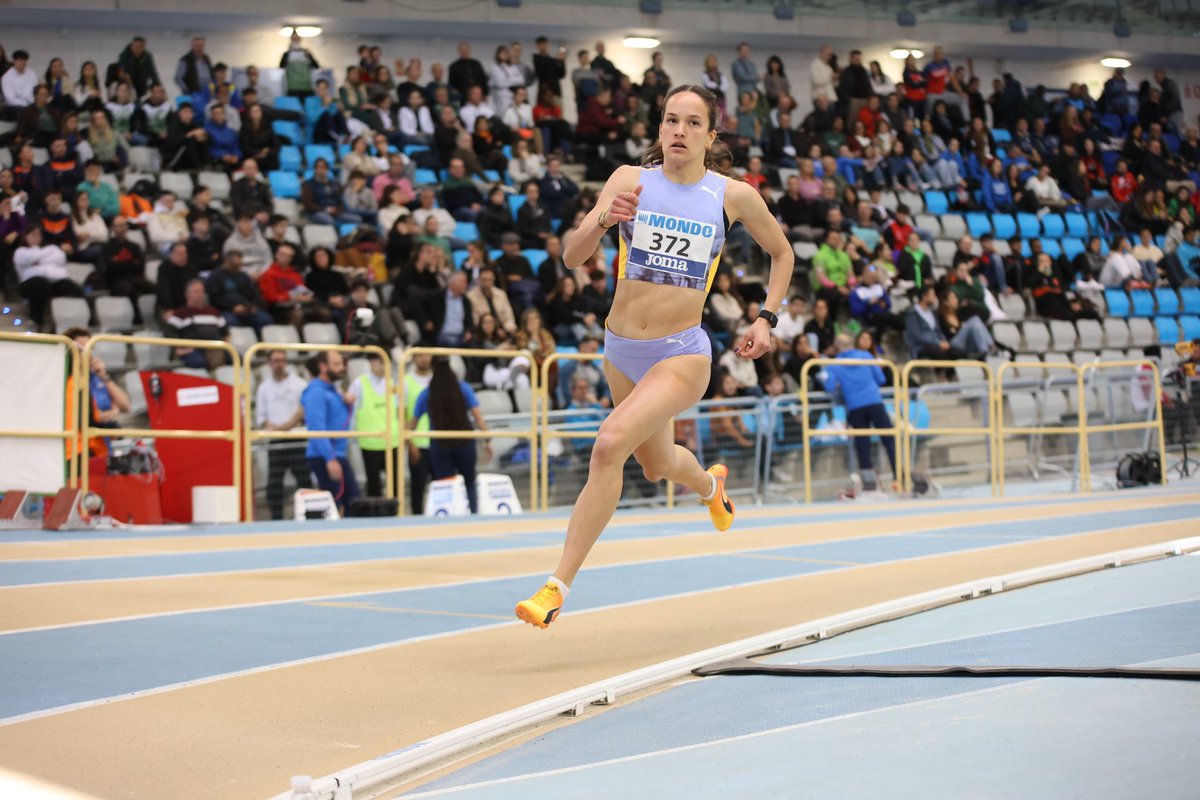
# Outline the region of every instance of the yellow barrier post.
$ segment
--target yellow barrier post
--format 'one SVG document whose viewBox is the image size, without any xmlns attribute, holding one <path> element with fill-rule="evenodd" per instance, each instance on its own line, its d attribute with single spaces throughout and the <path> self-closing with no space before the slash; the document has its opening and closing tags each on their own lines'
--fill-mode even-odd
<svg viewBox="0 0 1200 800">
<path fill-rule="evenodd" d="M 1087 412 L 1083 389 L 1082 374 L 1078 366 L 1072 363 L 1027 361 L 1025 362 L 1003 362 L 996 374 L 995 409 L 997 449 L 1000 497 L 1005 492 L 1005 459 L 1004 461 L 1005 439 L 1008 434 L 1028 436 L 1050 434 L 1074 434 L 1078 437 L 1077 448 L 1081 464 L 1086 454 L 1086 438 L 1083 434 Z M 1021 369 L 1074 372 L 1076 378 L 1078 423 L 1074 426 L 1048 427 L 1044 426 L 1022 427 L 1005 425 L 1003 404 L 1004 396 L 1004 377 L 1012 369 Z M 1080 486 L 1084 493 L 1090 492 L 1090 487 L 1085 486 L 1081 478 Z"/>
<path fill-rule="evenodd" d="M 289 352 L 334 352 L 364 356 L 368 353 L 376 353 L 381 357 L 385 366 L 385 397 L 394 397 L 394 383 L 392 378 L 391 359 L 387 351 L 376 345 L 365 346 L 293 343 L 277 343 L 259 342 L 246 349 L 243 366 L 245 441 L 244 457 L 245 463 L 244 499 L 248 515 L 253 519 L 254 497 L 252 458 L 252 446 L 254 442 L 268 439 L 305 441 L 316 438 L 347 439 L 382 438 L 389 443 L 393 440 L 392 414 L 385 414 L 385 429 L 378 431 L 260 431 L 252 428 L 251 391 L 253 385 L 253 359 L 256 354 L 278 350 Z M 385 497 L 391 497 L 395 486 L 395 448 L 385 446 Z"/>
<path fill-rule="evenodd" d="M 531 395 L 530 426 L 528 430 L 518 429 L 504 430 L 502 438 L 515 438 L 528 440 L 530 444 L 530 511 L 537 510 L 538 491 L 537 456 L 539 371 L 534 356 L 530 350 L 491 350 L 439 347 L 415 347 L 404 350 L 399 361 L 398 401 L 403 413 L 407 408 L 404 377 L 408 364 L 415 355 L 424 354 L 435 356 L 459 356 L 465 358 L 510 358 L 523 357 L 529 360 L 530 367 Z M 498 437 L 498 431 L 461 430 L 457 431 L 410 431 L 402 424 L 400 434 L 400 451 L 406 453 L 408 440 L 415 437 L 435 439 L 482 439 Z M 404 499 L 403 484 L 405 472 L 405 458 L 401 456 L 398 466 L 398 507 L 400 515 L 404 514 Z"/>
<path fill-rule="evenodd" d="M 903 410 L 901 417 L 904 421 L 904 444 L 902 457 L 904 478 L 903 485 L 906 493 L 912 491 L 913 457 L 913 440 L 916 436 L 911 409 L 910 376 L 913 370 L 919 368 L 930 368 L 974 367 L 983 370 L 987 384 L 986 400 L 988 420 L 988 426 L 971 428 L 932 427 L 922 430 L 921 436 L 945 435 L 960 436 L 985 436 L 989 447 L 990 488 L 993 496 L 997 496 L 999 492 L 996 463 L 995 383 L 993 369 L 986 362 L 978 360 L 966 360 L 948 361 L 925 359 L 916 359 L 906 363 L 901 373 L 901 387 Z"/>
<path fill-rule="evenodd" d="M 230 428 L 217 430 L 106 428 L 95 428 L 90 424 L 90 414 L 81 414 L 82 439 L 86 443 L 94 432 L 107 437 L 122 436 L 162 439 L 193 439 L 227 441 L 232 442 L 232 482 L 237 494 L 241 494 L 241 460 L 240 456 L 241 436 L 241 411 L 239 399 L 241 390 L 235 377 Z M 102 333 L 92 336 L 83 348 L 82 362 L 89 365 L 95 343 L 108 341 L 129 344 L 143 344 L 172 347 L 224 351 L 229 353 L 236 377 L 242 360 L 236 349 L 227 342 L 218 340 L 198 340 L 135 336 Z M 90 381 L 81 381 L 81 409 L 88 408 L 90 404 Z M 89 470 L 88 458 L 83 458 L 81 466 L 81 482 L 84 487 L 88 486 Z"/>
<path fill-rule="evenodd" d="M 64 456 L 71 451 L 72 442 L 76 447 L 75 457 L 66 458 L 67 486 L 74 489 L 80 486 L 79 462 L 87 462 L 83 452 L 78 452 L 80 427 L 81 405 L 78 401 L 81 384 L 87 383 L 88 369 L 77 344 L 65 336 L 51 334 L 2 332 L 0 336 L 0 342 L 55 344 L 65 347 L 69 361 L 67 385 L 72 387 L 72 395 L 66 398 L 62 430 L 50 431 L 0 430 L 0 438 L 39 439 L 64 439 Z M 87 439 L 83 439 L 83 448 L 85 452 Z"/>
<path fill-rule="evenodd" d="M 1162 387 L 1159 366 L 1149 359 L 1118 361 L 1094 362 L 1083 365 L 1080 371 L 1080 386 L 1084 386 L 1086 374 L 1093 371 L 1149 366 L 1153 379 L 1153 390 L 1155 418 L 1151 420 L 1138 422 L 1110 423 L 1095 425 L 1088 423 L 1086 415 L 1081 418 L 1083 429 L 1083 439 L 1087 441 L 1087 434 L 1125 431 L 1132 430 L 1155 430 L 1158 435 L 1158 445 L 1160 460 L 1160 480 L 1163 485 L 1167 484 L 1167 470 L 1164 423 L 1162 408 Z M 1088 485 L 1090 486 L 1090 444 L 1082 459 L 1081 469 L 1086 476 Z"/>
<path fill-rule="evenodd" d="M 810 373 L 814 368 L 834 365 L 841 366 L 877 366 L 891 371 L 894 386 L 900 386 L 899 370 L 892 361 L 885 359 L 866 359 L 816 358 L 808 360 L 803 366 L 800 377 L 800 392 L 802 407 L 802 430 L 805 485 L 805 502 L 812 504 L 812 471 L 810 441 L 812 437 L 829 436 L 869 437 L 874 436 L 889 436 L 894 438 L 896 454 L 895 480 L 903 485 L 903 463 L 901 452 L 903 439 L 901 422 L 904 421 L 900 404 L 894 403 L 896 418 L 890 428 L 877 428 L 833 430 L 813 430 L 810 425 L 809 414 L 810 402 L 808 386 Z"/>
</svg>

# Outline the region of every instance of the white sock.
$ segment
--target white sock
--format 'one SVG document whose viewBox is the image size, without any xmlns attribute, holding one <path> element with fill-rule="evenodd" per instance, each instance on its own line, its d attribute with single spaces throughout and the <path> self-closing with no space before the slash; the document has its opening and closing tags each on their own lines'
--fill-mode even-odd
<svg viewBox="0 0 1200 800">
<path fill-rule="evenodd" d="M 707 502 L 711 501 L 715 496 L 718 485 L 717 479 L 709 473 L 711 481 L 711 487 L 708 493 L 700 498 L 702 501 Z"/>
<path fill-rule="evenodd" d="M 570 589 L 565 583 L 556 577 L 552 576 L 548 578 L 547 582 L 556 586 L 562 594 L 564 599 L 568 596 Z"/>
</svg>

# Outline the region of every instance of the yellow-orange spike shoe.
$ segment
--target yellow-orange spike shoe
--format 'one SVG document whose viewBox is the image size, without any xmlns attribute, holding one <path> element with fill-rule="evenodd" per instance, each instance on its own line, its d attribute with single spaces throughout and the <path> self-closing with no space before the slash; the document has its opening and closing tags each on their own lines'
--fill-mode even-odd
<svg viewBox="0 0 1200 800">
<path fill-rule="evenodd" d="M 516 616 L 525 622 L 540 628 L 545 628 L 557 618 L 563 604 L 564 598 L 558 586 L 551 582 L 547 582 L 538 592 L 529 599 L 518 603 L 515 608 Z"/>
<path fill-rule="evenodd" d="M 734 506 L 725 491 L 728 468 L 722 464 L 716 464 L 709 468 L 706 472 L 714 477 L 717 483 L 716 490 L 710 500 L 702 501 L 708 508 L 714 525 L 718 531 L 725 531 L 732 525 L 734 517 Z"/>
</svg>

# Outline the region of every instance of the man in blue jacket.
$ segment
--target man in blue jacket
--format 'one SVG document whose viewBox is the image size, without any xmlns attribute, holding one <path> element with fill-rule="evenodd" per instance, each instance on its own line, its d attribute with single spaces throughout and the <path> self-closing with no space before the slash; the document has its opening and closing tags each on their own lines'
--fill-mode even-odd
<svg viewBox="0 0 1200 800">
<path fill-rule="evenodd" d="M 834 365 L 826 367 L 825 390 L 833 396 L 840 390 L 847 413 L 847 422 L 852 429 L 884 429 L 893 427 L 883 402 L 879 387 L 885 384 L 884 371 L 877 365 Z M 874 489 L 876 484 L 872 459 L 871 436 L 854 436 L 854 443 L 858 464 L 865 488 Z M 849 336 L 841 333 L 834 342 L 838 352 L 837 359 L 874 359 L 873 355 L 862 350 L 855 349 Z M 880 436 L 892 468 L 893 476 L 897 476 L 894 436 Z"/>
<path fill-rule="evenodd" d="M 321 352 L 308 359 L 306 366 L 312 378 L 300 398 L 308 431 L 348 431 L 350 426 L 350 409 L 352 404 L 337 385 L 345 373 L 344 360 L 339 352 Z M 347 458 L 347 438 L 314 438 L 308 440 L 306 451 L 307 461 L 320 489 L 330 492 L 338 506 L 343 511 L 360 494 L 356 479 Z"/>
</svg>

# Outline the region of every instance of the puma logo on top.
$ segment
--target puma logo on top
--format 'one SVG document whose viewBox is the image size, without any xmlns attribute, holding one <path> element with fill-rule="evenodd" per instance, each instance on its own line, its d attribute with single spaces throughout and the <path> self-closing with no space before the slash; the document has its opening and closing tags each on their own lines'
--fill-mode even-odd
<svg viewBox="0 0 1200 800">
<path fill-rule="evenodd" d="M 718 200 L 720 199 L 718 191 L 712 187 L 703 185 L 699 188 L 703 191 L 710 193 L 714 198 Z"/>
</svg>

